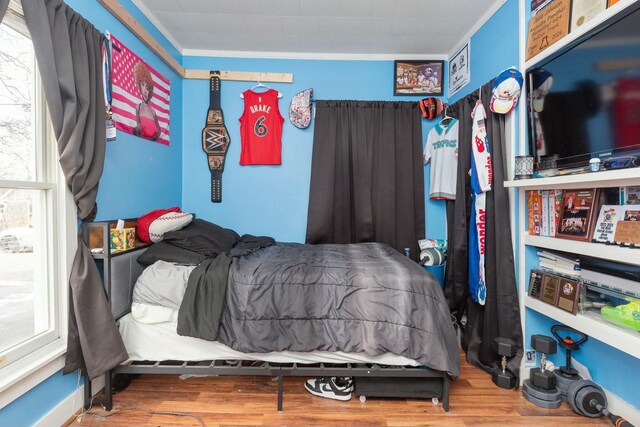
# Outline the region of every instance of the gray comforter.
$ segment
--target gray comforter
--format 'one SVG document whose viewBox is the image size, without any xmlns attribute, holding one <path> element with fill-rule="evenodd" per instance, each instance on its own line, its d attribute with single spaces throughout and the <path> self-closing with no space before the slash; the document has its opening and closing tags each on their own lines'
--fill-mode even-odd
<svg viewBox="0 0 640 427">
<path fill-rule="evenodd" d="M 415 360 L 433 369 L 447 372 L 454 378 L 459 375 L 459 349 L 449 310 L 438 282 L 420 266 L 385 244 L 371 243 L 344 245 L 310 245 L 281 243 L 231 258 L 224 307 L 221 311 L 217 340 L 241 352 L 301 351 L 306 352 L 315 350 L 357 352 L 377 355 L 388 352 Z M 200 275 L 201 284 L 207 279 Z M 193 301 L 201 298 L 195 293 Z M 194 336 L 187 330 L 182 334 Z M 218 288 L 217 295 L 224 294 Z M 210 286 L 199 287 L 210 290 Z"/>
</svg>

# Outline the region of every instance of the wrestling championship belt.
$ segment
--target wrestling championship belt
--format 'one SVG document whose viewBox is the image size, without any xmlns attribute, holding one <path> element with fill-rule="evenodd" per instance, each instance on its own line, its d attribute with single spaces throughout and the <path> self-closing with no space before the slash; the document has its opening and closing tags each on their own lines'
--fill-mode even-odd
<svg viewBox="0 0 640 427">
<path fill-rule="evenodd" d="M 220 89 L 221 80 L 219 72 L 213 70 L 210 74 L 210 103 L 206 119 L 206 125 L 202 132 L 202 143 L 203 149 L 207 155 L 209 168 L 211 172 L 211 201 L 219 204 L 222 200 L 222 175 L 226 153 L 230 142 L 230 138 L 224 123 L 224 119 L 223 112 L 221 108 Z"/>
</svg>

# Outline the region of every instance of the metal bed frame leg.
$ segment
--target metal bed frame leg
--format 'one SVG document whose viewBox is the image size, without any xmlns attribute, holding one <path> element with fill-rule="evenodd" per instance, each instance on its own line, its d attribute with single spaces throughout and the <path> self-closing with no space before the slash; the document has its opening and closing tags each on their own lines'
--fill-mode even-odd
<svg viewBox="0 0 640 427">
<path fill-rule="evenodd" d="M 283 376 L 279 374 L 278 379 L 278 396 L 277 409 L 280 413 L 283 409 Z"/>
<path fill-rule="evenodd" d="M 105 375 L 104 398 L 102 404 L 108 412 L 112 410 L 113 397 L 111 383 L 111 371 L 108 371 Z"/>
<path fill-rule="evenodd" d="M 448 376 L 444 374 L 443 381 L 443 408 L 445 412 L 449 412 L 449 398 L 450 384 L 450 380 Z"/>
<path fill-rule="evenodd" d="M 111 373 L 110 371 L 104 374 L 105 382 L 103 396 L 92 397 L 92 390 L 91 381 L 88 376 L 84 375 L 84 409 L 89 410 L 91 406 L 96 405 L 100 405 L 104 406 L 105 410 L 111 411 L 113 406 L 113 395 L 111 385 Z"/>
<path fill-rule="evenodd" d="M 89 410 L 89 407 L 91 399 L 92 393 L 91 386 L 91 382 L 88 377 L 87 375 L 83 375 L 84 381 L 84 404 L 83 406 L 84 410 Z"/>
</svg>

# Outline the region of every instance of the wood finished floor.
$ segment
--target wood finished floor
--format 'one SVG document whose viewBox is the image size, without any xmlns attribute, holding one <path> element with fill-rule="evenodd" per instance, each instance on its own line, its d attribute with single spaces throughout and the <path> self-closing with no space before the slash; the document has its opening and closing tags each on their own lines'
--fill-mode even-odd
<svg viewBox="0 0 640 427">
<path fill-rule="evenodd" d="M 566 403 L 554 410 L 540 408 L 525 400 L 520 390 L 505 390 L 496 387 L 486 373 L 467 364 L 462 354 L 462 370 L 460 378 L 451 385 L 450 412 L 445 414 L 441 404 L 433 405 L 430 400 L 369 398 L 363 403 L 355 397 L 348 403 L 314 397 L 303 389 L 304 378 L 285 378 L 283 412 L 277 412 L 277 383 L 269 377 L 204 377 L 181 380 L 178 376 L 143 375 L 133 381 L 127 389 L 114 397 L 114 415 L 102 419 L 89 414 L 67 421 L 66 426 L 98 426 L 102 427 L 139 426 L 200 426 L 194 418 L 153 414 L 139 409 L 120 411 L 127 408 L 144 407 L 157 411 L 185 412 L 198 415 L 207 426 L 533 426 L 537 427 L 558 426 L 604 426 L 611 425 L 605 418 L 593 419 L 577 416 Z M 108 414 L 100 409 L 95 409 L 97 413 Z"/>
</svg>

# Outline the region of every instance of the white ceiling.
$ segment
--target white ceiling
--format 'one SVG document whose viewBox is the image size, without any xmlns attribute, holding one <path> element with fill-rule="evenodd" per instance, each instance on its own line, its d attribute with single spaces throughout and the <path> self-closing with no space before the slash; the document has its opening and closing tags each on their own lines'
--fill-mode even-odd
<svg viewBox="0 0 640 427">
<path fill-rule="evenodd" d="M 235 0 L 132 0 L 142 11 L 184 55 L 209 55 L 216 54 L 236 56 L 238 52 L 263 54 L 267 56 L 347 56 L 354 54 L 361 56 L 389 56 L 407 60 L 407 56 L 447 55 L 475 29 L 477 22 L 481 23 L 502 4 L 504 0 Z"/>
</svg>

